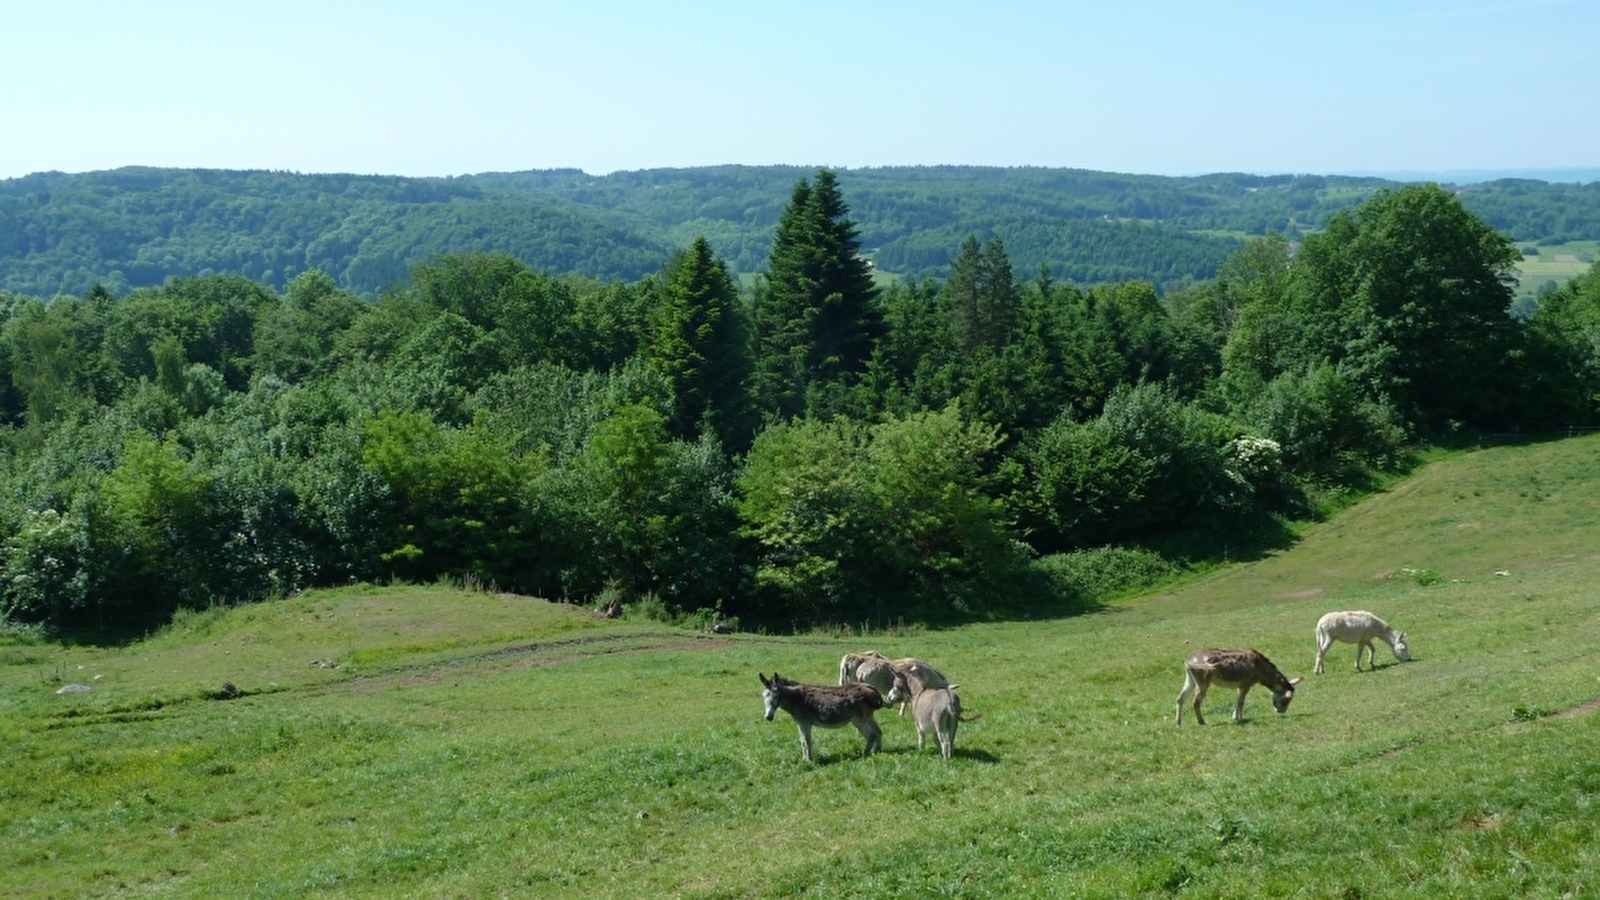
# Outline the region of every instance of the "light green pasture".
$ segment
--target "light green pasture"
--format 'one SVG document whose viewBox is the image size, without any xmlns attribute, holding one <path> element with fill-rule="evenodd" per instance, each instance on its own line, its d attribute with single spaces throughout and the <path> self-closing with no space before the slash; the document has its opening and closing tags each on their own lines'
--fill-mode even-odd
<svg viewBox="0 0 1600 900">
<path fill-rule="evenodd" d="M 1518 278 L 1517 294 L 1519 298 L 1535 296 L 1540 289 L 1552 281 L 1559 287 L 1573 278 L 1588 272 L 1600 255 L 1600 241 L 1575 241 L 1554 245 L 1541 245 L 1537 247 L 1538 255 L 1525 255 L 1520 263 L 1516 266 Z M 1519 248 L 1533 246 L 1529 244 L 1518 244 Z"/>
<path fill-rule="evenodd" d="M 540 601 L 429 588 L 352 588 L 190 617 L 147 642 L 120 649 L 0 645 L 0 892 L 9 897 L 1239 897 L 1593 896 L 1600 887 L 1600 714 L 1600 439 L 1454 454 L 1309 532 L 1293 550 L 1083 617 L 995 623 L 843 640 L 828 636 L 699 635 L 650 624 L 615 623 Z M 841 653 L 869 648 L 927 659 L 957 681 L 968 714 L 952 762 L 916 749 L 912 723 L 884 710 L 885 752 L 866 759 L 854 729 L 817 732 L 817 763 L 802 763 L 793 723 L 762 721 L 758 671 L 830 683 Z M 1232 692 L 1212 691 L 1205 726 L 1172 724 L 1184 654 L 1205 646 L 1255 646 L 1304 683 L 1286 716 L 1253 691 L 1240 727 L 1228 723 Z M 1414 662 L 1400 664 L 1380 645 L 1377 671 L 1353 672 L 1354 647 L 1336 644 L 1324 676 L 1311 676 L 1316 617 L 1337 608 L 1369 608 L 1410 633 Z M 68 682 L 89 685 L 89 693 L 57 695 Z"/>
</svg>

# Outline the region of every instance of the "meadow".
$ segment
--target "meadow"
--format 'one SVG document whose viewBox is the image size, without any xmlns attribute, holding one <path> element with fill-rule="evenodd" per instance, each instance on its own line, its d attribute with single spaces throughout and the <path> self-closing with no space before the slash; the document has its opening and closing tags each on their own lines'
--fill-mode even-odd
<svg viewBox="0 0 1600 900">
<path fill-rule="evenodd" d="M 542 600 L 431 586 L 353 586 L 184 616 L 157 634 L 120 648 L 65 646 L 16 636 L 0 641 L 0 892 L 7 897 L 1010 897 L 1575 897 L 1600 895 L 1600 640 L 1600 502 L 1600 437 L 1442 454 L 1393 487 L 1307 529 L 1289 551 L 1215 570 L 1082 616 L 875 632 L 705 635 L 649 622 L 611 621 Z M 917 749 L 911 720 L 883 710 L 884 752 L 866 759 L 854 729 L 816 732 L 817 763 L 805 764 L 790 720 L 763 721 L 757 672 L 831 683 L 841 653 L 866 649 L 925 658 L 958 682 L 967 713 L 951 762 Z M 1256 646 L 1303 683 L 1285 716 L 1253 690 L 1241 726 L 1228 723 L 1233 691 L 1211 691 L 1205 726 L 1172 723 L 1185 654 L 1201 646 Z M 1381 644 L 1375 671 L 1354 672 L 1354 646 L 1336 643 L 1323 676 L 1311 674 L 1317 616 L 1332 609 L 1370 609 L 1410 634 L 1413 662 L 1398 663 Z"/>
<path fill-rule="evenodd" d="M 1516 291 L 1518 297 L 1533 297 L 1552 282 L 1559 286 L 1590 270 L 1600 251 L 1600 242 L 1592 241 L 1573 241 L 1557 244 L 1539 245 L 1537 254 L 1524 254 L 1523 260 L 1516 265 L 1518 280 Z"/>
</svg>

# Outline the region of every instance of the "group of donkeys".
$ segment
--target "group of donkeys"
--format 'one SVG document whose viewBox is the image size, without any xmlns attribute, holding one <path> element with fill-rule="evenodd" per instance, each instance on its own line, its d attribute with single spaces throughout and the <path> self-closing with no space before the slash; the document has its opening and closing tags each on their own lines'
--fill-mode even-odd
<svg viewBox="0 0 1600 900">
<path fill-rule="evenodd" d="M 909 704 L 917 730 L 919 750 L 926 747 L 926 737 L 932 733 L 944 759 L 953 757 L 956 730 L 960 722 L 977 720 L 981 715 L 964 716 L 955 685 L 929 664 L 916 658 L 890 659 L 871 650 L 846 654 L 840 661 L 839 685 L 800 684 L 784 678 L 775 672 L 771 679 L 758 672 L 764 690 L 765 718 L 771 721 L 779 709 L 789 713 L 798 726 L 804 761 L 812 761 L 811 727 L 835 728 L 853 724 L 866 739 L 866 755 L 881 749 L 882 733 L 874 715 L 886 702 L 899 705 L 902 716 Z"/>
<path fill-rule="evenodd" d="M 770 721 L 780 709 L 790 714 L 798 726 L 804 761 L 812 761 L 811 728 L 835 728 L 853 724 L 865 738 L 867 755 L 881 749 L 883 735 L 874 715 L 886 703 L 899 704 L 902 716 L 908 704 L 911 708 L 921 750 L 929 733 L 933 734 L 944 759 L 952 758 L 958 723 L 977 719 L 980 715 L 964 716 L 955 685 L 927 663 L 915 658 L 889 659 L 874 650 L 847 654 L 840 660 L 839 685 L 800 684 L 775 673 L 771 677 L 758 673 L 764 689 L 765 718 Z M 1284 714 L 1302 678 L 1288 679 L 1266 656 L 1255 650 L 1209 648 L 1193 652 L 1185 659 L 1185 684 L 1178 697 L 1176 721 L 1181 725 L 1185 702 L 1192 696 L 1196 721 L 1204 725 L 1201 706 L 1211 685 L 1238 689 L 1232 720 L 1240 723 L 1245 695 L 1258 683 L 1270 690 L 1274 709 Z M 1381 639 L 1401 662 L 1410 659 L 1405 632 L 1398 632 L 1368 611 L 1340 611 L 1323 615 L 1316 625 L 1317 651 L 1314 672 L 1323 673 L 1325 656 L 1334 641 L 1356 644 L 1356 669 L 1361 670 L 1363 653 L 1372 669 L 1376 667 L 1373 642 Z"/>
<path fill-rule="evenodd" d="M 1244 699 L 1251 687 L 1259 683 L 1271 691 L 1273 707 L 1280 713 L 1286 712 L 1300 678 L 1287 679 L 1267 657 L 1253 649 L 1236 650 L 1209 648 L 1192 652 L 1185 660 L 1186 681 L 1177 699 L 1176 722 L 1181 725 L 1185 702 L 1192 693 L 1195 718 L 1199 724 L 1205 724 L 1200 707 L 1210 685 L 1238 688 L 1233 717 L 1235 723 L 1241 722 Z M 1326 614 L 1319 619 L 1315 630 L 1318 646 L 1314 669 L 1317 674 L 1324 672 L 1324 656 L 1335 641 L 1356 643 L 1356 669 L 1360 672 L 1363 653 L 1367 655 L 1369 666 L 1376 668 L 1373 640 L 1384 640 L 1399 661 L 1410 660 L 1405 631 L 1397 632 L 1381 619 L 1368 611 L 1340 611 Z"/>
</svg>

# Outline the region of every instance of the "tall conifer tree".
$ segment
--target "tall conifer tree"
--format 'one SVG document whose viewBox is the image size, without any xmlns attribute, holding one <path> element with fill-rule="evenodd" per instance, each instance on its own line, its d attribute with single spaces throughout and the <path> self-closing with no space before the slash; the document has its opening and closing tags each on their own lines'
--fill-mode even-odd
<svg viewBox="0 0 1600 900">
<path fill-rule="evenodd" d="M 747 383 L 752 367 L 748 326 L 735 286 L 722 259 L 715 255 L 704 236 L 697 237 L 689 249 L 678 253 L 668 267 L 649 348 L 650 364 L 672 383 L 676 402 L 670 429 L 675 437 L 689 439 L 707 424 L 729 450 L 739 452 L 748 446 L 751 436 Z"/>
<path fill-rule="evenodd" d="M 946 286 L 952 323 L 963 352 L 970 353 L 982 346 L 999 352 L 1016 338 L 1021 316 L 1021 301 L 1009 259 L 999 238 L 994 237 L 980 247 L 977 237 L 969 234 L 956 258 L 952 260 L 952 275 Z"/>
<path fill-rule="evenodd" d="M 769 262 L 765 288 L 757 297 L 758 389 L 765 409 L 783 419 L 804 412 L 832 412 L 816 408 L 816 397 L 837 396 L 864 369 L 885 329 L 869 264 L 860 254 L 860 239 L 832 171 L 820 169 L 813 184 L 801 179 L 779 221 Z"/>
</svg>

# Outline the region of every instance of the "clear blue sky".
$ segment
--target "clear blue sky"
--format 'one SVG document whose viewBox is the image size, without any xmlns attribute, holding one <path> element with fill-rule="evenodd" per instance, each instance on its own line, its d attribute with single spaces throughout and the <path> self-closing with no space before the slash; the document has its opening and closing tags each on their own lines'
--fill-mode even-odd
<svg viewBox="0 0 1600 900">
<path fill-rule="evenodd" d="M 429 175 L 565 167 L 591 171 L 733 163 L 852 167 L 912 164 L 1037 165 L 1158 174 L 1404 172 L 1600 167 L 1600 0 L 1109 2 L 940 2 L 933 0 L 662 2 L 319 1 L 311 2 L 0 0 L 0 178 L 47 170 L 74 172 L 134 165 Z"/>
</svg>

